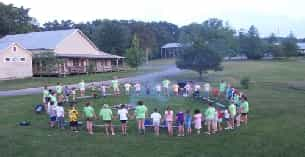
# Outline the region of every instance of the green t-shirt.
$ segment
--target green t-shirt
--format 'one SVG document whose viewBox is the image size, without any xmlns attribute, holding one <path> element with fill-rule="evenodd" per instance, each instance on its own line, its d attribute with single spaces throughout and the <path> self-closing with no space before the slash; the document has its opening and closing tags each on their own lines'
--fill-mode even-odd
<svg viewBox="0 0 305 157">
<path fill-rule="evenodd" d="M 139 119 L 144 119 L 145 117 L 145 115 L 147 111 L 147 107 L 144 105 L 139 105 L 141 106 L 137 106 L 135 110 L 136 118 Z"/>
<path fill-rule="evenodd" d="M 102 108 L 100 111 L 99 115 L 101 118 L 102 119 L 105 121 L 110 121 L 112 118 L 112 110 L 108 108 Z"/>
<path fill-rule="evenodd" d="M 164 80 L 162 81 L 163 87 L 169 87 L 170 81 L 168 80 Z"/>
<path fill-rule="evenodd" d="M 43 91 L 43 96 L 44 98 L 49 97 L 49 91 L 45 89 Z"/>
<path fill-rule="evenodd" d="M 112 80 L 112 84 L 113 88 L 118 88 L 119 85 L 117 84 L 119 84 L 118 80 Z"/>
<path fill-rule="evenodd" d="M 51 95 L 49 96 L 51 101 L 54 102 L 55 105 L 57 105 L 57 100 L 56 96 Z"/>
<path fill-rule="evenodd" d="M 216 111 L 214 107 L 208 107 L 206 111 L 205 110 L 205 115 L 207 119 L 213 119 L 215 116 Z"/>
<path fill-rule="evenodd" d="M 235 116 L 236 114 L 236 106 L 234 104 L 230 104 L 228 109 L 229 109 L 230 114 L 231 116 Z"/>
<path fill-rule="evenodd" d="M 249 111 L 249 105 L 248 101 L 245 101 L 241 103 L 242 113 L 248 113 Z"/>
<path fill-rule="evenodd" d="M 56 92 L 59 94 L 63 93 L 62 92 L 62 86 L 58 85 L 57 87 L 56 85 Z"/>
<path fill-rule="evenodd" d="M 79 85 L 80 90 L 81 89 L 85 89 L 85 83 L 84 82 L 80 82 Z"/>
<path fill-rule="evenodd" d="M 239 105 L 240 101 L 239 96 L 234 96 L 234 103 L 238 105 Z"/>
<path fill-rule="evenodd" d="M 226 83 L 224 82 L 225 83 L 220 83 L 219 88 L 220 92 L 224 92 L 226 88 Z"/>
<path fill-rule="evenodd" d="M 86 118 L 90 118 L 94 117 L 94 112 L 95 112 L 93 107 L 91 106 L 86 106 L 86 108 L 85 106 L 83 110 Z"/>
</svg>

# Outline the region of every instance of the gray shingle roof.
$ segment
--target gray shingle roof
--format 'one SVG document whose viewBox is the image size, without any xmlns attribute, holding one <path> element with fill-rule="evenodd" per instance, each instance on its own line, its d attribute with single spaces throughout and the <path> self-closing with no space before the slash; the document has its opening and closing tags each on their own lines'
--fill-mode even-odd
<svg viewBox="0 0 305 157">
<path fill-rule="evenodd" d="M 4 43 L 0 43 L 0 50 L 6 49 L 9 45 L 10 47 L 10 43 L 8 42 L 2 42 Z"/>
<path fill-rule="evenodd" d="M 76 29 L 71 29 L 67 30 L 50 31 L 40 32 L 33 32 L 22 34 L 11 35 L 7 35 L 1 39 L 0 40 L 0 44 L 3 43 L 11 43 L 13 42 L 18 43 L 24 47 L 26 49 L 32 50 L 35 49 L 55 49 L 56 45 L 60 43 L 63 39 L 72 33 L 78 30 Z"/>
<path fill-rule="evenodd" d="M 300 48 L 298 49 L 303 49 L 304 51 L 305 47 L 305 42 L 301 42 L 303 43 L 297 43 L 297 46 Z"/>
<path fill-rule="evenodd" d="M 180 43 L 168 43 L 164 45 L 160 48 L 177 48 L 182 47 L 182 44 Z"/>
</svg>

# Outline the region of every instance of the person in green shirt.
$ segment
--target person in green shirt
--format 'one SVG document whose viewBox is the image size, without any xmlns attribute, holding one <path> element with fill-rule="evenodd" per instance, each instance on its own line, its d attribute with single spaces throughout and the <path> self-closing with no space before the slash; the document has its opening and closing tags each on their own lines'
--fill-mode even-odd
<svg viewBox="0 0 305 157">
<path fill-rule="evenodd" d="M 228 128 L 233 129 L 234 127 L 234 122 L 237 111 L 236 110 L 236 106 L 232 100 L 231 103 L 228 108 L 230 116 L 230 121 L 229 119 L 230 123 L 230 127 Z"/>
<path fill-rule="evenodd" d="M 222 95 L 223 97 L 226 89 L 226 85 L 227 86 L 225 81 L 223 80 L 222 79 L 219 85 L 219 89 L 221 97 Z"/>
<path fill-rule="evenodd" d="M 147 108 L 143 103 L 143 101 L 139 101 L 137 106 L 135 110 L 135 114 L 137 121 L 138 126 L 138 130 L 140 134 L 145 134 L 145 125 L 144 127 L 145 117 L 147 112 Z"/>
<path fill-rule="evenodd" d="M 208 107 L 205 112 L 205 118 L 207 122 L 208 131 L 207 133 L 209 136 L 212 132 L 213 134 L 212 129 L 216 130 L 215 129 L 213 123 L 214 125 L 214 121 L 217 115 L 216 114 L 216 110 L 212 105 L 212 103 L 208 103 Z"/>
<path fill-rule="evenodd" d="M 114 77 L 112 81 L 111 81 L 113 89 L 114 95 L 117 96 L 120 94 L 119 85 L 119 80 L 118 82 L 117 77 Z"/>
<path fill-rule="evenodd" d="M 81 97 L 85 96 L 85 83 L 83 79 L 79 84 L 80 94 Z"/>
<path fill-rule="evenodd" d="M 111 122 L 113 114 L 111 109 L 110 109 L 108 104 L 104 104 L 102 109 L 100 111 L 99 115 L 101 119 L 105 122 L 105 131 L 107 136 L 109 136 L 109 128 L 111 131 L 113 136 L 114 134 L 115 136 L 113 125 L 112 127 L 112 122 Z"/>
<path fill-rule="evenodd" d="M 93 107 L 91 106 L 90 102 L 87 102 L 85 105 L 85 106 L 83 110 L 86 121 L 86 124 L 88 133 L 92 135 L 93 133 L 93 121 L 96 117 L 95 111 Z"/>
<path fill-rule="evenodd" d="M 46 98 L 49 97 L 49 93 L 50 94 L 47 86 L 45 84 L 43 91 L 43 103 L 46 103 Z"/>
<path fill-rule="evenodd" d="M 57 95 L 61 95 L 62 94 L 63 88 L 60 82 L 57 82 L 57 86 L 55 87 Z"/>
<path fill-rule="evenodd" d="M 243 96 L 242 98 L 241 107 L 240 105 L 241 109 L 241 121 L 245 123 L 247 126 L 248 120 L 249 105 L 249 104 L 246 96 Z"/>
<path fill-rule="evenodd" d="M 166 79 L 162 81 L 163 88 L 164 90 L 164 94 L 167 96 L 169 96 L 169 89 L 170 81 L 167 79 Z"/>
</svg>

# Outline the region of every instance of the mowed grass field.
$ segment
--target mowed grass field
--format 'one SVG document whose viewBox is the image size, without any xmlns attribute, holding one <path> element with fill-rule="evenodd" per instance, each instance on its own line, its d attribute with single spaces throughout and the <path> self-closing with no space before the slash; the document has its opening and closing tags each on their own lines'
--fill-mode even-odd
<svg viewBox="0 0 305 157">
<path fill-rule="evenodd" d="M 1 156 L 7 157 L 32 156 L 71 156 L 76 157 L 91 156 L 118 156 L 135 157 L 139 156 L 144 157 L 167 156 L 171 157 L 178 156 L 184 157 L 188 156 L 195 157 L 226 157 L 230 156 L 235 157 L 299 157 L 304 156 L 305 150 L 305 126 L 305 90 L 302 88 L 292 88 L 291 83 L 296 83 L 293 85 L 301 85 L 305 83 L 305 62 L 301 61 L 257 61 L 251 61 L 249 62 L 228 62 L 224 63 L 224 71 L 220 72 L 213 72 L 209 74 L 204 78 L 215 84 L 221 79 L 230 80 L 235 86 L 239 87 L 238 83 L 240 78 L 244 76 L 249 76 L 251 80 L 250 90 L 242 90 L 248 95 L 250 106 L 249 123 L 247 127 L 243 126 L 233 131 L 225 131 L 212 136 L 208 136 L 203 134 L 199 136 L 194 135 L 189 137 L 167 137 L 164 131 L 160 137 L 155 137 L 150 131 L 144 136 L 137 135 L 135 121 L 130 119 L 129 126 L 129 136 L 123 137 L 118 135 L 111 137 L 105 136 L 104 131 L 99 128 L 93 136 L 89 136 L 83 131 L 77 134 L 73 134 L 68 130 L 50 129 L 47 124 L 48 119 L 46 115 L 38 115 L 33 112 L 33 108 L 41 99 L 41 95 L 10 97 L 0 97 L 0 150 Z M 198 108 L 202 111 L 208 106 L 204 103 L 190 98 L 174 97 L 130 97 L 123 96 L 119 97 L 108 97 L 104 99 L 96 99 L 90 100 L 94 105 L 97 112 L 103 103 L 113 104 L 134 102 L 141 99 L 144 100 L 151 114 L 153 108 L 157 107 L 163 112 L 167 105 L 172 105 L 175 111 Z M 169 78 L 173 80 L 197 80 L 197 75 L 192 72 L 184 72 L 183 74 Z M 28 127 L 21 127 L 16 124 L 23 120 L 30 120 L 32 125 Z M 84 100 L 79 103 L 79 108 L 83 108 Z M 100 120 L 95 122 L 99 124 L 103 124 Z"/>
<path fill-rule="evenodd" d="M 174 60 L 168 59 L 170 60 L 161 59 L 159 60 L 154 60 L 149 62 L 148 64 L 144 64 L 138 68 L 138 70 L 131 68 L 125 71 L 100 73 L 92 74 L 86 75 L 88 74 L 76 75 L 71 75 L 64 77 L 35 77 L 22 79 L 10 80 L 0 80 L 0 91 L 28 88 L 37 87 L 41 87 L 45 85 L 54 86 L 57 82 L 61 82 L 63 84 L 73 84 L 78 83 L 82 80 L 85 80 L 85 82 L 91 82 L 98 81 L 109 80 L 113 79 L 113 76 L 116 76 L 120 78 L 127 77 L 144 74 L 150 72 L 152 72 L 159 71 L 168 66 L 174 64 Z"/>
</svg>

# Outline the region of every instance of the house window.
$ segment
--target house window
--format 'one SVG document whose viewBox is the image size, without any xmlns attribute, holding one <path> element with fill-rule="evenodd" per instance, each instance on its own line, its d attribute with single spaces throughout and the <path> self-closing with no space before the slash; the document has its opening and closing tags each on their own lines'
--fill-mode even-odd
<svg viewBox="0 0 305 157">
<path fill-rule="evenodd" d="M 16 52 L 17 49 L 16 46 L 13 46 L 13 52 Z"/>
<path fill-rule="evenodd" d="M 10 59 L 12 60 L 10 61 L 14 62 L 18 61 L 18 58 L 14 57 Z"/>
<path fill-rule="evenodd" d="M 23 57 L 21 57 L 20 60 L 20 62 L 25 62 L 25 58 Z"/>
</svg>

